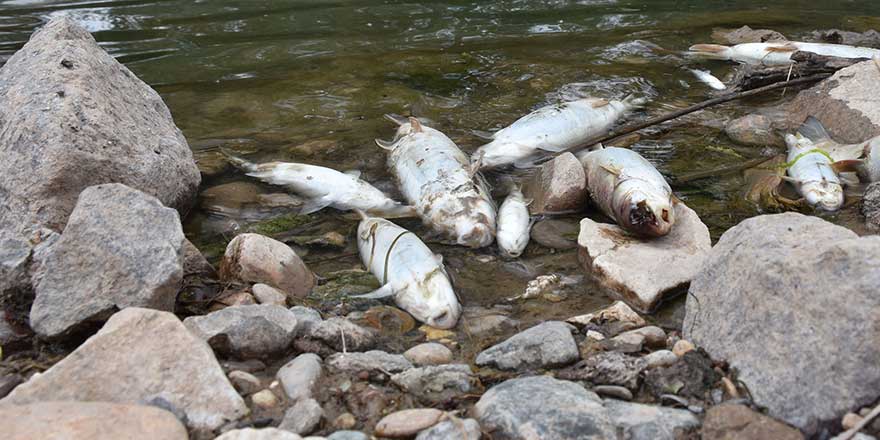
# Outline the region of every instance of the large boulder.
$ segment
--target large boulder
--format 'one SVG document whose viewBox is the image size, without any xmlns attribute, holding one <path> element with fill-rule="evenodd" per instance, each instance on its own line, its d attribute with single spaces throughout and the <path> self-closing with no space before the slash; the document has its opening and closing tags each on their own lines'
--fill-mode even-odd
<svg viewBox="0 0 880 440">
<path fill-rule="evenodd" d="M 104 321 L 117 310 L 127 307 L 142 307 L 173 311 L 177 294 L 181 286 L 185 240 L 178 214 L 175 210 L 163 206 L 156 198 L 121 184 L 104 184 L 86 188 L 81 194 L 63 235 L 34 276 L 35 299 L 30 314 L 30 324 L 37 334 L 47 338 L 55 338 L 77 329 L 84 324 Z"/>
<path fill-rule="evenodd" d="M 578 238 L 580 260 L 588 273 L 616 296 L 638 311 L 646 313 L 652 311 L 663 297 L 685 288 L 700 268 L 707 252 L 712 247 L 708 229 L 695 212 L 682 203 L 676 203 L 675 208 L 675 224 L 666 236 L 652 239 L 645 239 L 629 235 L 616 225 L 596 222 L 588 218 L 582 220 L 580 234 Z"/>
<path fill-rule="evenodd" d="M 692 282 L 687 300 L 683 331 L 685 337 L 706 350 L 714 359 L 727 360 L 747 386 L 756 403 L 767 408 L 770 415 L 796 426 L 809 435 L 835 423 L 846 413 L 876 401 L 880 374 L 880 327 L 876 323 L 880 310 L 880 236 L 860 237 L 849 230 L 815 217 L 786 213 L 751 218 L 728 230 L 709 254 L 705 265 Z"/>
<path fill-rule="evenodd" d="M 868 229 L 875 231 L 880 230 L 880 182 L 874 182 L 867 187 L 861 203 L 861 211 L 865 218 Z"/>
<path fill-rule="evenodd" d="M 297 254 L 287 245 L 274 239 L 257 234 L 247 233 L 236 236 L 228 245 L 220 265 L 220 273 L 221 279 L 228 282 L 263 283 L 285 291 L 292 298 L 302 298 L 309 294 L 316 282 L 315 276 L 305 265 Z"/>
<path fill-rule="evenodd" d="M 537 168 L 533 178 L 525 189 L 525 193 L 532 201 L 529 206 L 530 212 L 534 215 L 574 211 L 581 209 L 587 204 L 588 196 L 586 174 L 580 161 L 571 153 L 564 153 Z"/>
<path fill-rule="evenodd" d="M 711 407 L 706 414 L 701 431 L 702 439 L 721 440 L 742 440 L 763 439 L 786 440 L 803 440 L 803 435 L 798 430 L 751 409 L 746 405 L 727 403 Z"/>
<path fill-rule="evenodd" d="M 267 357 L 283 353 L 293 341 L 296 335 L 297 323 L 296 316 L 285 307 L 273 304 L 261 304 L 259 305 L 243 305 L 227 307 L 203 316 L 193 316 L 185 319 L 184 324 L 191 332 L 207 342 L 216 352 L 242 358 Z"/>
<path fill-rule="evenodd" d="M 33 35 L 27 44 L 12 56 L 0 70 L 0 158 L 0 197 L 8 209 L 0 209 L 0 225 L 9 224 L 16 232 L 35 223 L 58 231 L 63 229 L 81 191 L 89 186 L 111 182 L 122 183 L 156 197 L 165 205 L 186 213 L 194 200 L 201 179 L 186 141 L 160 96 L 99 46 L 91 35 L 69 18 L 61 17 L 54 19 Z"/>
<path fill-rule="evenodd" d="M 188 426 L 197 429 L 215 429 L 230 421 L 244 416 L 248 410 L 244 402 L 227 379 L 208 345 L 189 332 L 176 316 L 167 312 L 131 307 L 114 314 L 99 332 L 86 341 L 72 353 L 46 371 L 14 389 L 0 404 L 20 405 L 51 401 L 98 401 L 124 403 L 147 403 L 170 409 L 183 415 Z"/>
<path fill-rule="evenodd" d="M 45 402 L 25 405 L 14 405 L 0 406 L 0 420 L 3 420 L 3 439 L 10 440 L 55 439 L 76 440 L 109 440 L 142 438 L 176 440 L 188 440 L 187 430 L 175 417 L 172 413 L 156 407 L 117 403 L 95 402 Z"/>
</svg>

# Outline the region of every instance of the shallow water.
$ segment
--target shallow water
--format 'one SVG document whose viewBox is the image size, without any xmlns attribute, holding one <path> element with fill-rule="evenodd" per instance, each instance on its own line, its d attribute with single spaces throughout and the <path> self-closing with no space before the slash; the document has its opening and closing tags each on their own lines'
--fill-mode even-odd
<svg viewBox="0 0 880 440">
<path fill-rule="evenodd" d="M 795 38 L 817 29 L 838 28 L 857 31 L 880 27 L 877 2 L 728 1 L 454 1 L 414 3 L 394 1 L 141 0 L 51 1 L 12 0 L 0 2 L 0 61 L 5 61 L 39 25 L 55 15 L 71 15 L 93 33 L 102 46 L 161 93 L 200 161 L 209 162 L 217 146 L 226 146 L 256 160 L 289 160 L 363 171 L 363 178 L 394 194 L 394 185 L 385 165 L 385 153 L 374 145 L 373 138 L 390 138 L 395 128 L 381 116 L 386 113 L 413 114 L 428 119 L 470 152 L 481 144 L 475 133 L 498 129 L 538 106 L 586 95 L 619 98 L 633 92 L 653 99 L 634 119 L 686 106 L 710 96 L 710 91 L 682 68 L 689 64 L 675 53 L 693 43 L 707 42 L 713 27 L 768 27 Z M 734 164 L 762 155 L 763 150 L 734 145 L 719 130 L 725 120 L 781 99 L 774 96 L 716 107 L 646 133 L 634 147 L 669 176 Z M 433 245 L 446 256 L 464 304 L 490 306 L 522 292 L 528 279 L 544 273 L 581 274 L 574 251 L 555 252 L 532 245 L 519 266 L 498 260 L 492 248 L 477 251 Z M 699 181 L 674 189 L 709 225 L 713 238 L 756 211 L 741 201 L 742 177 L 733 174 Z M 319 274 L 361 267 L 354 252 L 354 221 L 325 210 L 294 231 L 302 235 L 338 231 L 349 238 L 344 250 L 309 249 L 305 260 Z M 541 300 L 515 306 L 513 314 L 524 322 L 563 317 L 593 310 L 610 300 L 592 284 L 585 283 L 565 292 L 566 299 L 557 304 Z M 235 227 L 246 227 L 197 208 L 186 221 L 187 235 L 215 258 Z M 203 188 L 248 179 L 229 168 L 204 179 Z M 852 207 L 828 219 L 857 228 L 861 221 Z M 733 69 L 729 64 L 714 62 L 703 65 L 722 79 Z M 292 210 L 283 206 L 260 212 L 268 219 Z M 423 232 L 415 220 L 402 224 Z M 260 192 L 282 192 L 260 184 Z"/>
</svg>

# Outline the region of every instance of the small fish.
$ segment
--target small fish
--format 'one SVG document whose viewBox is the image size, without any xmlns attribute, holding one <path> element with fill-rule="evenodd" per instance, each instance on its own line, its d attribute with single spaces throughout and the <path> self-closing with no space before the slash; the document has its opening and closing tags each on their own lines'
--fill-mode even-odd
<svg viewBox="0 0 880 440">
<path fill-rule="evenodd" d="M 382 287 L 371 293 L 355 297 L 376 299 L 388 297 L 392 297 L 397 305 L 418 320 L 436 328 L 447 329 L 455 326 L 461 314 L 461 307 L 444 267 L 441 256 L 435 254 L 413 233 L 387 220 L 364 215 L 358 227 L 358 247 L 363 264 L 382 283 Z"/>
<path fill-rule="evenodd" d="M 713 89 L 718 90 L 725 90 L 726 88 L 723 82 L 716 77 L 712 75 L 709 71 L 700 70 L 696 69 L 689 69 L 699 80 L 707 85 Z"/>
<path fill-rule="evenodd" d="M 520 256 L 528 244 L 530 236 L 531 221 L 526 201 L 521 191 L 515 185 L 511 185 L 510 192 L 502 204 L 498 212 L 496 239 L 502 256 L 506 258 L 516 258 Z"/>
<path fill-rule="evenodd" d="M 880 135 L 857 144 L 841 144 L 833 140 L 819 120 L 810 115 L 798 130 L 799 134 L 813 142 L 816 147 L 828 152 L 834 161 L 832 167 L 837 172 L 855 172 L 861 182 L 867 183 L 880 181 Z"/>
<path fill-rule="evenodd" d="M 832 56 L 844 58 L 873 58 L 880 55 L 880 50 L 870 48 L 836 44 L 795 42 L 788 42 L 747 43 L 731 46 L 712 44 L 698 44 L 691 46 L 685 54 L 696 57 L 709 59 L 728 60 L 746 64 L 771 66 L 788 65 L 793 62 L 790 57 L 795 51 L 802 51 L 815 53 L 819 55 Z"/>
<path fill-rule="evenodd" d="M 619 119 L 629 111 L 645 104 L 648 100 L 630 95 L 622 100 L 610 100 L 587 98 L 543 107 L 519 119 L 509 126 L 495 133 L 491 142 L 482 146 L 473 154 L 472 169 L 492 168 L 512 164 L 521 168 L 532 166 L 539 152 L 558 152 L 578 145 L 592 137 L 606 132 Z"/>
<path fill-rule="evenodd" d="M 496 228 L 496 208 L 481 177 L 468 171 L 469 159 L 452 140 L 439 131 L 426 126 L 414 118 L 400 119 L 390 115 L 385 116 L 400 125 L 393 141 L 375 140 L 379 146 L 389 151 L 387 164 L 397 178 L 402 194 L 416 209 L 423 222 L 439 235 L 456 244 L 477 248 L 487 246 L 493 242 Z"/>
<path fill-rule="evenodd" d="M 607 147 L 586 152 L 579 157 L 586 170 L 589 193 L 594 203 L 623 229 L 633 234 L 650 237 L 664 236 L 670 231 L 674 223 L 673 195 L 670 186 L 652 164 L 632 150 L 613 147 Z"/>
<path fill-rule="evenodd" d="M 791 182 L 809 205 L 824 211 L 837 211 L 844 203 L 844 191 L 840 180 L 832 165 L 833 161 L 828 153 L 816 146 L 813 141 L 799 133 L 795 134 L 786 134 L 784 138 L 789 149 L 787 159 L 787 181 Z"/>
<path fill-rule="evenodd" d="M 383 217 L 411 217 L 417 215 L 414 207 L 404 205 L 391 199 L 379 190 L 359 178 L 360 171 L 340 172 L 329 168 L 297 163 L 273 162 L 256 164 L 224 152 L 230 162 L 245 171 L 247 175 L 270 184 L 285 186 L 295 193 L 309 199 L 301 210 L 301 214 L 308 214 L 329 206 L 341 210 L 357 209 Z"/>
</svg>

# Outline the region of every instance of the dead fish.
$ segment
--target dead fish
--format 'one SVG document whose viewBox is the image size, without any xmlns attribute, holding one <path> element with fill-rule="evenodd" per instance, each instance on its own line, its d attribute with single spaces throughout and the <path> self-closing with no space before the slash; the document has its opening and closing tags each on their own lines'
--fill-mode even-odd
<svg viewBox="0 0 880 440">
<path fill-rule="evenodd" d="M 623 229 L 637 235 L 652 237 L 664 236 L 670 231 L 674 223 L 673 195 L 670 186 L 652 164 L 632 150 L 613 147 L 608 147 L 589 151 L 580 155 L 581 162 L 585 166 L 589 192 L 594 203 Z"/>
<path fill-rule="evenodd" d="M 798 130 L 799 134 L 813 142 L 815 146 L 827 152 L 833 160 L 832 168 L 838 173 L 847 172 L 855 172 L 861 182 L 867 183 L 880 181 L 880 135 L 857 144 L 841 144 L 833 140 L 819 120 L 810 115 Z"/>
<path fill-rule="evenodd" d="M 844 58 L 871 58 L 880 56 L 880 50 L 870 48 L 836 44 L 818 43 L 790 42 L 745 43 L 732 46 L 728 46 L 713 44 L 698 44 L 691 46 L 685 54 L 696 57 L 709 59 L 728 60 L 746 64 L 771 66 L 778 65 L 788 65 L 793 62 L 790 57 L 795 51 L 803 51 L 815 53 L 819 55 L 832 56 Z"/>
<path fill-rule="evenodd" d="M 723 82 L 716 77 L 712 75 L 709 71 L 694 69 L 689 69 L 699 80 L 707 85 L 711 88 L 717 90 L 726 90 L 726 87 Z"/>
<path fill-rule="evenodd" d="M 795 134 L 786 134 L 784 138 L 789 150 L 786 163 L 788 177 L 785 179 L 793 184 L 799 193 L 810 206 L 827 211 L 836 211 L 843 205 L 844 199 L 843 187 L 837 173 L 832 166 L 833 160 L 827 152 L 818 147 L 808 138 L 799 133 Z"/>
<path fill-rule="evenodd" d="M 376 140 L 379 146 L 389 151 L 388 165 L 397 177 L 402 194 L 416 209 L 423 222 L 439 235 L 457 244 L 476 248 L 487 246 L 493 242 L 496 228 L 496 209 L 487 189 L 480 176 L 471 174 L 468 169 L 469 159 L 453 141 L 439 131 L 423 125 L 415 117 L 405 120 L 386 114 L 387 118 L 399 124 L 395 138 L 391 142 Z"/>
<path fill-rule="evenodd" d="M 436 328 L 447 329 L 455 326 L 461 314 L 461 307 L 443 264 L 442 257 L 433 253 L 415 234 L 387 220 L 364 215 L 358 227 L 358 248 L 363 263 L 383 286 L 371 293 L 355 297 L 375 299 L 391 297 L 398 306 L 412 315 L 418 320 Z"/>
<path fill-rule="evenodd" d="M 500 252 L 505 258 L 516 258 L 520 256 L 528 244 L 530 236 L 531 220 L 526 201 L 520 189 L 514 185 L 511 185 L 509 193 L 500 207 L 498 212 L 497 240 Z"/>
<path fill-rule="evenodd" d="M 308 199 L 302 208 L 301 213 L 306 214 L 314 212 L 329 206 L 341 210 L 357 209 L 383 217 L 409 217 L 417 215 L 414 207 L 404 205 L 388 197 L 378 189 L 359 178 L 361 172 L 353 170 L 344 173 L 329 168 L 298 163 L 273 162 L 256 164 L 224 152 L 231 163 L 245 171 L 247 175 L 270 184 L 285 186 L 293 192 Z"/>
<path fill-rule="evenodd" d="M 519 119 L 509 126 L 494 133 L 491 142 L 482 146 L 473 154 L 472 169 L 489 168 L 512 164 L 521 168 L 532 166 L 536 155 L 542 151 L 551 152 L 558 152 L 578 145 L 592 137 L 606 132 L 619 119 L 629 111 L 645 104 L 648 100 L 630 95 L 622 100 L 608 100 L 593 98 L 587 98 L 543 107 Z"/>
</svg>

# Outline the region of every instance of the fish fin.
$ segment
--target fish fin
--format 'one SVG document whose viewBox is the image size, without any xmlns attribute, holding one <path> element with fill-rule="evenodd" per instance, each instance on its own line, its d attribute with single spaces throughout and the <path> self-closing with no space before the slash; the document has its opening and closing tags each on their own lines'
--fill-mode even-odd
<svg viewBox="0 0 880 440">
<path fill-rule="evenodd" d="M 394 141 L 387 141 L 380 139 L 376 138 L 375 142 L 379 147 L 389 151 L 394 150 L 396 142 Z"/>
<path fill-rule="evenodd" d="M 359 209 L 355 209 L 353 210 L 359 218 L 361 220 L 363 220 L 369 218 L 369 216 L 363 211 Z"/>
<path fill-rule="evenodd" d="M 487 140 L 491 140 L 494 139 L 494 133 L 486 131 L 480 130 L 471 130 L 471 134 L 481 139 Z"/>
<path fill-rule="evenodd" d="M 378 289 L 366 294 L 354 295 L 350 296 L 350 298 L 361 299 L 381 299 L 391 297 L 396 294 L 391 284 L 387 283 Z"/>
<path fill-rule="evenodd" d="M 413 117 L 409 117 L 409 123 L 411 124 L 413 133 L 420 133 L 424 130 L 421 123 L 417 118 Z"/>
<path fill-rule="evenodd" d="M 794 52 L 798 50 L 797 46 L 793 44 L 788 43 L 778 46 L 768 46 L 766 50 L 769 52 Z"/>
<path fill-rule="evenodd" d="M 326 200 L 322 197 L 310 199 L 305 202 L 302 206 L 300 212 L 301 215 L 306 215 L 320 210 L 330 205 L 332 202 Z"/>
<path fill-rule="evenodd" d="M 229 150 L 220 146 L 219 150 L 224 157 L 234 166 L 246 172 L 253 172 L 257 171 L 258 165 L 254 163 L 248 161 L 242 158 L 237 156 Z"/>
<path fill-rule="evenodd" d="M 515 168 L 520 169 L 527 169 L 534 168 L 537 164 L 537 163 L 542 157 L 539 155 L 531 155 L 531 156 L 524 158 L 516 160 L 513 164 Z"/>
<path fill-rule="evenodd" d="M 355 179 L 359 179 L 361 175 L 361 171 L 359 170 L 353 170 L 355 169 L 351 170 L 344 171 L 344 174 L 354 177 Z"/>
<path fill-rule="evenodd" d="M 831 166 L 835 173 L 839 174 L 843 172 L 858 172 L 862 169 L 864 165 L 864 160 L 852 159 L 850 160 L 842 160 L 832 163 Z"/>
<path fill-rule="evenodd" d="M 610 102 L 604 99 L 597 99 L 592 102 L 591 105 L 592 108 L 600 108 L 608 105 L 609 103 Z"/>
<path fill-rule="evenodd" d="M 611 166 L 607 165 L 601 165 L 601 168 L 610 173 L 616 176 L 620 176 L 622 172 L 622 170 L 616 167 Z"/>
<path fill-rule="evenodd" d="M 566 149 L 566 147 L 561 145 L 552 145 L 548 146 L 538 147 L 539 150 L 550 152 L 557 153 L 561 152 Z"/>
<path fill-rule="evenodd" d="M 398 126 L 403 125 L 409 122 L 406 117 L 396 114 L 390 113 L 384 115 L 384 118 L 398 125 Z"/>
<path fill-rule="evenodd" d="M 821 122 L 813 116 L 809 116 L 797 130 L 797 133 L 811 140 L 815 143 L 817 143 L 823 140 L 830 140 L 831 138 Z"/>
<path fill-rule="evenodd" d="M 690 47 L 687 54 L 699 56 L 705 58 L 726 60 L 731 58 L 731 48 L 727 46 L 714 44 L 697 44 Z"/>
</svg>

